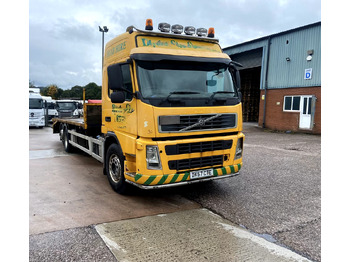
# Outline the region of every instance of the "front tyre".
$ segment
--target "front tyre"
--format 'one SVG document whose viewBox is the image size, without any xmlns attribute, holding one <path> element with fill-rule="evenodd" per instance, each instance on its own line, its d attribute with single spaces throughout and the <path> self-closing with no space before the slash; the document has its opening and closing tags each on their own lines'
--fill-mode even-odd
<svg viewBox="0 0 350 262">
<path fill-rule="evenodd" d="M 126 181 L 125 183 L 124 170 L 124 159 L 125 159 L 120 148 L 117 144 L 111 144 L 107 151 L 106 158 L 106 166 L 105 164 L 106 172 L 107 176 L 110 184 L 114 191 L 115 191 L 120 194 L 126 194 L 129 190 L 129 186 Z"/>
</svg>

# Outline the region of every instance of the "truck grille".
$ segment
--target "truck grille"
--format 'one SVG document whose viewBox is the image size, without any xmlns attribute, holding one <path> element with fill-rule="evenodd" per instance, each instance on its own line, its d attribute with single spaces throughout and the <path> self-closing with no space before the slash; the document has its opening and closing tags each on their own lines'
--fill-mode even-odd
<svg viewBox="0 0 350 262">
<path fill-rule="evenodd" d="M 220 140 L 216 141 L 201 142 L 193 143 L 186 143 L 173 145 L 169 145 L 165 146 L 165 150 L 167 155 L 174 155 L 192 153 L 203 152 L 221 150 L 230 149 L 232 146 L 232 140 Z"/>
<path fill-rule="evenodd" d="M 72 113 L 70 112 L 59 112 L 59 117 L 63 118 L 68 117 L 72 117 Z"/>
<path fill-rule="evenodd" d="M 187 170 L 191 169 L 200 168 L 208 166 L 215 166 L 219 165 L 222 166 L 223 164 L 223 158 L 222 154 L 217 156 L 213 156 L 196 158 L 185 159 L 177 160 L 172 160 L 168 162 L 169 169 L 172 170 Z"/>
<path fill-rule="evenodd" d="M 231 128 L 237 127 L 236 126 L 237 119 L 236 114 L 207 114 L 203 115 L 191 115 L 169 116 L 159 116 L 159 132 L 188 132 L 206 130 L 215 130 Z"/>
</svg>

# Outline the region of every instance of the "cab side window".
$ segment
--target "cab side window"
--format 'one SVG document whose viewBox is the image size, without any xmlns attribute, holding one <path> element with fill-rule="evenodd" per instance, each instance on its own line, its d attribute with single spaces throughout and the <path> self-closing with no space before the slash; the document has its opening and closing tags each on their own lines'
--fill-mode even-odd
<svg viewBox="0 0 350 262">
<path fill-rule="evenodd" d="M 133 97 L 132 93 L 133 93 L 132 83 L 130 69 L 130 65 L 128 64 L 121 64 L 121 68 L 123 80 L 123 88 L 130 91 L 130 93 L 125 91 L 124 92 L 125 95 L 126 101 L 131 101 Z M 114 91 L 109 88 L 108 86 L 108 92 L 110 98 L 110 94 Z M 118 92 L 122 92 L 124 91 L 116 91 Z"/>
</svg>

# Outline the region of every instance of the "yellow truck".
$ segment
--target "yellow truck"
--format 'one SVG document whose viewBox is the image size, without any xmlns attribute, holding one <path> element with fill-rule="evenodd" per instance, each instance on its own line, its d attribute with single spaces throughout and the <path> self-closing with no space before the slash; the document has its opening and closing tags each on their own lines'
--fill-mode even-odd
<svg viewBox="0 0 350 262">
<path fill-rule="evenodd" d="M 237 68 L 237 63 L 233 62 L 227 54 L 223 53 L 218 40 L 214 38 L 214 29 L 195 28 L 191 26 L 171 25 L 167 23 L 160 23 L 157 31 L 153 30 L 152 20 L 147 20 L 145 30 L 138 29 L 133 26 L 128 27 L 125 32 L 107 43 L 105 48 L 102 87 L 102 100 L 84 104 L 84 117 L 77 119 L 54 119 L 53 132 L 58 133 L 67 153 L 74 148 L 79 148 L 103 163 L 103 170 L 114 190 L 122 194 L 126 193 L 132 185 L 145 189 L 163 188 L 210 180 L 226 178 L 238 175 L 242 165 L 243 142 L 245 137 L 242 131 L 242 111 L 239 74 Z"/>
</svg>

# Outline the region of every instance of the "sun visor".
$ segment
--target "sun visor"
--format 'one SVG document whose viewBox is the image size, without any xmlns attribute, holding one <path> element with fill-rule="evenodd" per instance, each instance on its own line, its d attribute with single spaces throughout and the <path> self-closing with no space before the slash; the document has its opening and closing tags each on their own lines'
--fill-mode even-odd
<svg viewBox="0 0 350 262">
<path fill-rule="evenodd" d="M 131 51 L 130 58 L 134 60 L 149 61 L 175 61 L 194 62 L 198 62 L 219 63 L 228 64 L 232 61 L 227 54 L 223 53 L 202 52 L 200 56 L 199 56 L 198 52 L 184 51 L 180 52 L 176 50 L 172 52 L 172 50 L 163 50 L 163 52 L 150 52 L 149 47 L 146 52 L 141 52 L 146 50 L 140 50 L 144 48 L 136 48 Z"/>
</svg>

